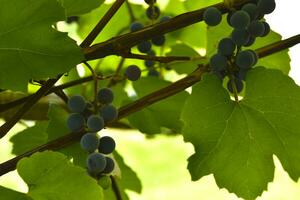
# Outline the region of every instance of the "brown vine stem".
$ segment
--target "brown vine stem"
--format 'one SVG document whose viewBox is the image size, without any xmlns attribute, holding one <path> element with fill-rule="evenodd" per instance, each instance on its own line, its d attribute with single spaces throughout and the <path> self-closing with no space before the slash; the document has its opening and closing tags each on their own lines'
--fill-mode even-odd
<svg viewBox="0 0 300 200">
<path fill-rule="evenodd" d="M 105 57 L 111 55 L 121 55 L 129 49 L 143 41 L 150 39 L 155 36 L 165 34 L 188 26 L 199 22 L 203 20 L 203 14 L 206 8 L 201 9 L 179 15 L 173 18 L 166 22 L 159 23 L 148 26 L 138 31 L 129 33 L 116 37 L 104 42 L 83 49 L 85 56 L 87 60 L 91 60 Z M 217 3 L 219 4 L 211 5 L 217 7 L 224 14 L 230 11 L 224 3 Z M 254 1 L 252 0 L 241 0 L 235 2 L 233 6 L 236 8 L 238 8 L 246 3 Z"/>
<path fill-rule="evenodd" d="M 142 109 L 159 101 L 176 94 L 191 86 L 196 83 L 200 81 L 203 74 L 207 69 L 208 65 L 202 65 L 193 72 L 184 78 L 166 87 L 156 91 L 120 108 L 119 113 L 118 119 L 116 121 Z M 62 148 L 79 140 L 84 133 L 85 132 L 80 132 L 76 133 L 71 133 L 57 139 L 49 142 L 43 145 L 37 147 L 29 151 L 15 157 L 1 164 L 0 165 L 0 176 L 9 172 L 15 169 L 18 161 L 23 158 L 31 155 L 36 152 L 40 151 L 49 150 L 57 150 Z M 258 49 L 256 51 L 261 58 L 271 54 L 268 52 L 276 53 L 300 43 L 300 35 L 296 35 L 296 36 L 274 43 Z"/>
<path fill-rule="evenodd" d="M 126 54 L 122 54 L 122 57 L 125 58 L 130 58 L 134 59 L 147 60 L 156 61 L 162 63 L 168 63 L 176 61 L 188 61 L 192 59 L 191 57 L 183 56 L 155 56 L 147 55 L 137 54 L 130 53 Z"/>
<path fill-rule="evenodd" d="M 126 0 L 116 0 L 115 2 L 106 13 L 104 16 L 98 23 L 94 28 L 88 35 L 80 45 L 82 47 L 87 47 L 91 45 L 92 43 L 96 38 L 99 34 L 104 28 L 114 15 L 119 9 L 125 1 Z"/>
<path fill-rule="evenodd" d="M 113 176 L 110 176 L 110 178 L 112 182 L 112 188 L 116 197 L 117 200 L 122 200 L 122 196 L 117 182 Z"/>
</svg>

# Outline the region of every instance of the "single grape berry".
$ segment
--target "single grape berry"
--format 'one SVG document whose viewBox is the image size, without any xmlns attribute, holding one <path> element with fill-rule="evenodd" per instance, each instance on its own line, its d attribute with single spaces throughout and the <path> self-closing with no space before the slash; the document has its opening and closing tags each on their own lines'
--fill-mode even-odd
<svg viewBox="0 0 300 200">
<path fill-rule="evenodd" d="M 225 78 L 226 74 L 226 70 L 221 70 L 217 71 L 213 70 L 213 73 L 221 80 L 223 80 Z"/>
<path fill-rule="evenodd" d="M 67 127 L 72 131 L 77 131 L 81 130 L 84 126 L 85 124 L 85 120 L 83 116 L 81 114 L 77 113 L 73 113 L 69 115 L 67 121 Z"/>
<path fill-rule="evenodd" d="M 157 0 L 144 0 L 145 2 L 146 3 L 150 5 L 151 5 L 157 2 L 155 1 Z"/>
<path fill-rule="evenodd" d="M 112 103 L 113 99 L 114 99 L 114 95 L 112 90 L 108 88 L 103 88 L 99 90 L 97 94 L 97 98 L 99 102 L 103 104 L 107 104 Z"/>
<path fill-rule="evenodd" d="M 227 65 L 227 58 L 219 53 L 218 53 L 214 55 L 213 55 L 210 60 L 210 64 L 213 70 L 216 71 L 220 71 L 225 69 Z"/>
<path fill-rule="evenodd" d="M 248 13 L 250 17 L 251 20 L 255 20 L 257 18 L 258 14 L 257 9 L 258 11 L 257 5 L 256 5 L 253 3 L 249 3 L 245 4 L 242 8 L 242 10 Z"/>
<path fill-rule="evenodd" d="M 112 105 L 103 105 L 100 110 L 100 114 L 104 120 L 104 122 L 108 122 L 114 120 L 118 117 L 118 110 Z"/>
<path fill-rule="evenodd" d="M 88 152 L 93 152 L 98 149 L 99 143 L 99 139 L 97 135 L 95 134 L 97 133 L 87 133 L 81 137 L 80 144 L 82 148 L 83 149 Z"/>
<path fill-rule="evenodd" d="M 243 45 L 246 47 L 248 47 L 255 43 L 256 38 L 252 36 L 250 36 L 248 42 L 245 44 Z"/>
<path fill-rule="evenodd" d="M 273 12 L 275 10 L 276 6 L 275 0 L 259 0 L 257 4 L 258 10 L 260 13 L 265 14 L 269 14 Z"/>
<path fill-rule="evenodd" d="M 101 172 L 105 169 L 106 165 L 106 157 L 103 155 L 99 153 L 93 153 L 89 155 L 87 159 L 87 166 L 89 173 L 94 174 L 100 173 Z"/>
<path fill-rule="evenodd" d="M 97 132 L 103 129 L 104 127 L 104 119 L 100 116 L 96 115 L 92 115 L 88 118 L 87 122 L 87 126 L 89 130 L 93 132 Z"/>
<path fill-rule="evenodd" d="M 160 22 L 166 22 L 170 20 L 172 18 L 169 16 L 163 16 L 162 18 L 161 16 Z"/>
<path fill-rule="evenodd" d="M 270 25 L 266 22 L 262 22 L 264 25 L 264 33 L 260 36 L 263 37 L 267 36 L 270 32 L 271 28 L 270 30 Z"/>
<path fill-rule="evenodd" d="M 236 46 L 234 42 L 233 42 L 231 38 L 225 38 L 221 40 L 218 45 L 218 52 L 223 55 L 225 56 L 229 56 L 232 55 L 236 48 Z"/>
<path fill-rule="evenodd" d="M 144 63 L 147 68 L 153 67 L 155 64 L 155 62 L 151 60 L 145 60 L 145 62 Z"/>
<path fill-rule="evenodd" d="M 154 68 L 150 68 L 147 75 L 149 76 L 153 76 L 156 77 L 160 76 L 160 73 Z"/>
<path fill-rule="evenodd" d="M 257 20 L 253 21 L 252 21 L 249 26 L 248 28 L 248 32 L 254 37 L 258 37 L 263 35 L 265 32 L 265 25 L 261 22 Z"/>
<path fill-rule="evenodd" d="M 210 26 L 215 26 L 217 25 L 221 22 L 222 18 L 222 14 L 218 9 L 214 7 L 210 7 L 205 10 L 203 14 L 203 18 L 206 24 Z"/>
<path fill-rule="evenodd" d="M 131 23 L 130 27 L 130 31 L 133 32 L 140 30 L 144 27 L 142 23 L 138 22 L 134 22 L 132 23 Z"/>
<path fill-rule="evenodd" d="M 237 79 L 241 80 L 245 80 L 246 79 L 246 75 L 248 71 L 249 70 L 241 69 L 239 71 L 234 73 L 234 75 Z"/>
<path fill-rule="evenodd" d="M 237 66 L 241 67 L 239 68 L 242 69 L 248 69 L 252 67 L 256 62 L 256 59 L 254 53 L 249 50 L 244 50 L 246 51 L 242 51 L 237 54 L 236 61 Z"/>
<path fill-rule="evenodd" d="M 164 35 L 159 35 L 161 36 L 156 36 L 151 39 L 153 40 L 151 40 L 153 44 L 157 46 L 161 46 L 164 45 L 165 41 L 166 40 Z"/>
<path fill-rule="evenodd" d="M 105 137 L 101 137 L 99 141 L 99 145 L 98 150 L 99 152 L 105 154 L 109 154 L 113 152 L 115 148 L 116 144 L 113 138 L 112 138 L 108 136 L 103 136 Z"/>
<path fill-rule="evenodd" d="M 152 20 L 153 20 L 157 19 L 160 15 L 160 9 L 156 6 L 151 6 L 147 8 L 146 13 L 147 17 Z"/>
<path fill-rule="evenodd" d="M 235 28 L 236 29 L 245 29 L 250 23 L 250 17 L 248 13 L 242 10 L 241 10 L 234 12 L 230 19 L 230 22 L 231 26 Z"/>
<path fill-rule="evenodd" d="M 111 178 L 108 176 L 104 175 L 100 177 L 98 181 L 98 184 L 105 190 L 111 187 L 112 183 Z"/>
<path fill-rule="evenodd" d="M 257 54 L 254 50 L 253 50 L 250 49 L 245 51 L 249 51 L 251 54 L 252 52 L 253 58 L 254 56 L 254 61 L 253 66 L 257 64 L 259 58 Z"/>
<path fill-rule="evenodd" d="M 234 29 L 232 33 L 231 32 L 231 37 L 234 43 L 238 46 L 242 46 L 248 43 L 250 38 L 250 34 L 244 29 Z"/>
<path fill-rule="evenodd" d="M 237 91 L 237 93 L 240 93 L 243 89 L 243 83 L 242 81 L 238 79 L 234 79 L 234 82 L 233 80 L 229 80 L 227 84 L 227 89 L 228 89 L 230 93 L 234 93 L 234 88 L 233 84 L 235 84 L 235 87 Z"/>
<path fill-rule="evenodd" d="M 148 53 L 151 49 L 152 46 L 150 41 L 144 41 L 140 43 L 140 45 L 139 43 L 137 47 L 140 52 L 143 53 Z"/>
<path fill-rule="evenodd" d="M 113 160 L 114 159 L 109 158 L 111 157 L 106 157 L 106 166 L 104 170 L 101 172 L 104 174 L 109 174 L 114 170 L 115 164 Z"/>
<path fill-rule="evenodd" d="M 83 112 L 86 106 L 86 102 L 84 98 L 80 95 L 75 95 L 71 97 L 70 98 L 68 101 L 68 107 L 72 113 L 73 112 L 78 113 Z"/>
<path fill-rule="evenodd" d="M 135 81 L 139 79 L 141 75 L 141 71 L 140 68 L 135 65 L 131 65 L 128 67 L 127 68 L 125 72 L 126 77 L 131 81 Z"/>
<path fill-rule="evenodd" d="M 232 26 L 230 20 L 232 16 L 234 13 L 234 11 L 232 11 L 228 13 L 226 17 L 227 23 L 231 26 Z"/>
</svg>

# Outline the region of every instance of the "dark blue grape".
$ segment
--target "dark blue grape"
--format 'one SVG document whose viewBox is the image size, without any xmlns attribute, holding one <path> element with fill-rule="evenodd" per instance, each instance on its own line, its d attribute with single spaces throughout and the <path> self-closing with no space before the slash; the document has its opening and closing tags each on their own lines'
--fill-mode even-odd
<svg viewBox="0 0 300 200">
<path fill-rule="evenodd" d="M 214 55 L 213 55 L 210 60 L 210 64 L 213 70 L 216 71 L 220 71 L 225 69 L 227 65 L 227 58 L 219 53 L 218 53 Z"/>
<path fill-rule="evenodd" d="M 265 30 L 263 34 L 260 36 L 263 37 L 267 36 L 270 32 L 271 31 L 270 26 L 268 23 L 264 22 L 262 22 L 264 25 L 264 29 L 265 27 L 264 31 Z"/>
<path fill-rule="evenodd" d="M 156 3 L 156 0 L 144 0 L 145 2 L 146 3 L 150 5 L 154 5 L 152 4 Z"/>
<path fill-rule="evenodd" d="M 161 16 L 160 22 L 166 22 L 170 20 L 172 18 L 169 16 L 163 16 L 162 18 Z"/>
<path fill-rule="evenodd" d="M 140 45 L 139 43 L 137 47 L 140 52 L 143 53 L 148 53 L 151 49 L 152 46 L 150 41 L 144 41 L 140 43 Z"/>
<path fill-rule="evenodd" d="M 112 105 L 105 105 L 103 106 L 102 106 L 100 110 L 100 114 L 106 123 L 107 122 L 114 120 L 118 117 L 118 110 Z"/>
<path fill-rule="evenodd" d="M 113 152 L 116 146 L 116 144 L 114 140 L 114 139 L 108 136 L 103 136 L 105 137 L 101 137 L 99 141 L 99 145 L 98 150 L 99 152 L 105 154 L 109 154 Z"/>
<path fill-rule="evenodd" d="M 248 49 L 250 50 L 246 50 L 249 51 L 251 54 L 252 52 L 253 58 L 254 56 L 254 61 L 253 66 L 257 64 L 259 58 L 257 54 L 254 50 Z"/>
<path fill-rule="evenodd" d="M 246 47 L 248 47 L 255 43 L 256 38 L 252 36 L 250 36 L 248 42 L 245 44 L 243 45 Z"/>
<path fill-rule="evenodd" d="M 79 16 L 71 16 L 67 18 L 66 23 L 70 24 L 73 23 L 77 23 L 79 20 Z"/>
<path fill-rule="evenodd" d="M 235 28 L 236 29 L 245 29 L 250 23 L 250 17 L 248 13 L 242 10 L 238 10 L 240 11 L 237 11 L 231 16 L 230 21 L 231 26 Z"/>
<path fill-rule="evenodd" d="M 248 71 L 249 70 L 241 69 L 237 72 L 234 73 L 236 74 L 234 74 L 237 79 L 241 80 L 245 80 L 246 79 L 246 75 Z"/>
<path fill-rule="evenodd" d="M 147 8 L 146 13 L 147 17 L 152 20 L 153 20 L 157 19 L 160 15 L 160 9 L 156 6 L 151 6 Z"/>
<path fill-rule="evenodd" d="M 233 42 L 231 38 L 225 38 L 221 40 L 218 45 L 218 52 L 223 55 L 228 56 L 232 55 L 236 48 L 236 46 L 234 42 Z"/>
<path fill-rule="evenodd" d="M 82 148 L 83 149 L 88 152 L 93 152 L 98 149 L 99 143 L 99 139 L 97 135 L 95 134 L 97 133 L 85 133 L 87 134 L 83 135 L 80 141 L 80 144 Z"/>
<path fill-rule="evenodd" d="M 226 74 L 226 70 L 222 70 L 218 71 L 213 70 L 213 73 L 221 80 L 223 80 L 225 78 Z"/>
<path fill-rule="evenodd" d="M 97 94 L 97 98 L 99 102 L 103 104 L 107 104 L 112 103 L 113 99 L 114 99 L 114 95 L 112 90 L 108 88 L 103 88 L 99 90 Z"/>
<path fill-rule="evenodd" d="M 244 50 L 246 51 L 242 51 L 237 54 L 236 61 L 237 66 L 238 66 L 242 69 L 248 69 L 252 67 L 257 61 L 257 59 L 253 53 L 253 52 L 249 50 Z"/>
<path fill-rule="evenodd" d="M 251 20 L 255 20 L 258 15 L 257 7 L 258 6 L 252 3 L 248 3 L 246 4 L 242 7 L 242 10 L 248 13 L 250 17 Z"/>
<path fill-rule="evenodd" d="M 89 173 L 94 174 L 100 173 L 101 172 L 105 169 L 106 165 L 106 157 L 103 155 L 99 153 L 93 153 L 89 155 L 87 159 L 87 166 Z"/>
<path fill-rule="evenodd" d="M 106 166 L 104 170 L 101 172 L 104 174 L 110 174 L 114 169 L 115 165 L 114 160 L 109 157 L 106 157 Z"/>
<path fill-rule="evenodd" d="M 233 85 L 234 83 L 237 90 L 237 93 L 240 93 L 243 89 L 243 83 L 242 81 L 238 79 L 234 79 L 234 82 L 233 80 L 229 80 L 227 84 L 227 89 L 228 89 L 230 93 L 234 93 Z"/>
<path fill-rule="evenodd" d="M 276 6 L 275 0 L 259 0 L 257 4 L 258 10 L 260 13 L 265 14 L 269 14 L 273 12 L 275 10 Z"/>
<path fill-rule="evenodd" d="M 153 76 L 156 77 L 160 76 L 160 73 L 154 68 L 150 68 L 147 75 L 149 76 Z"/>
<path fill-rule="evenodd" d="M 234 29 L 231 35 L 231 37 L 234 43 L 238 46 L 242 46 L 248 43 L 250 38 L 250 34 L 244 29 Z"/>
<path fill-rule="evenodd" d="M 147 68 L 153 67 L 155 64 L 155 62 L 151 60 L 145 60 L 145 62 L 144 63 Z"/>
<path fill-rule="evenodd" d="M 69 115 L 67 121 L 67 127 L 72 131 L 77 131 L 81 130 L 84 126 L 85 124 L 85 120 L 83 116 L 81 114 L 77 113 L 73 113 Z"/>
<path fill-rule="evenodd" d="M 135 65 L 132 65 L 128 67 L 127 68 L 125 72 L 126 77 L 131 81 L 135 81 L 139 79 L 141 75 L 141 71 L 140 68 Z"/>
<path fill-rule="evenodd" d="M 156 36 L 152 38 L 152 43 L 157 46 L 161 46 L 164 45 L 165 41 L 166 40 L 164 35 L 159 35 L 161 36 Z"/>
<path fill-rule="evenodd" d="M 248 32 L 254 37 L 258 37 L 263 35 L 265 32 L 265 25 L 261 22 L 257 20 L 253 21 L 252 21 L 249 26 L 248 28 Z"/>
<path fill-rule="evenodd" d="M 93 104 L 91 102 L 87 102 L 86 105 L 85 110 L 81 113 L 86 120 L 87 120 L 88 117 L 92 114 L 93 114 Z"/>
<path fill-rule="evenodd" d="M 131 32 L 134 32 L 140 30 L 144 27 L 142 23 L 138 22 L 133 22 L 132 24 L 131 22 L 130 28 Z"/>
<path fill-rule="evenodd" d="M 84 98 L 80 95 L 75 95 L 71 97 L 70 98 L 68 101 L 68 108 L 69 108 L 71 112 L 79 113 L 83 112 L 86 106 L 86 102 Z"/>
<path fill-rule="evenodd" d="M 96 115 L 92 115 L 88 118 L 87 123 L 87 127 L 88 127 L 90 131 L 95 132 L 97 132 L 103 129 L 104 127 L 104 119 L 100 116 Z"/>
<path fill-rule="evenodd" d="M 217 25 L 221 22 L 222 18 L 222 14 L 218 9 L 214 7 L 210 7 L 205 10 L 203 14 L 203 18 L 206 24 L 210 26 L 215 26 Z"/>
</svg>

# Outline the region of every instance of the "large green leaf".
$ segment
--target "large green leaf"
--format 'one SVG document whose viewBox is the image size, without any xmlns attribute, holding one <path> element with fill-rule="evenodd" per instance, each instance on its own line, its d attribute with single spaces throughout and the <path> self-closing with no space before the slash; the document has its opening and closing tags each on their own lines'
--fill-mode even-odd
<svg viewBox="0 0 300 200">
<path fill-rule="evenodd" d="M 91 199 L 100 200 L 104 199 L 103 194 L 102 188 L 98 186 L 97 182 L 86 173 L 86 171 L 79 167 L 74 166 L 73 164 L 69 162 L 68 158 L 62 154 L 55 152 L 46 151 L 41 153 L 36 153 L 29 158 L 25 158 L 18 162 L 17 166 L 17 170 L 19 174 L 27 184 L 29 188 L 28 195 L 35 200 L 67 200 L 71 199 L 74 200 Z"/>
<path fill-rule="evenodd" d="M 89 12 L 94 9 L 98 7 L 103 3 L 104 3 L 104 0 L 66 0 L 59 0 L 62 4 L 66 11 L 67 16 L 72 16 L 84 14 Z"/>
<path fill-rule="evenodd" d="M 181 110 L 188 95 L 186 91 L 180 93 L 159 102 L 147 107 L 140 111 L 129 116 L 128 118 L 131 124 L 142 132 L 144 133 L 151 134 L 161 133 L 161 128 L 164 127 L 172 130 L 177 132 L 180 131 L 182 125 L 180 119 Z M 134 82 L 133 86 L 136 92 L 138 97 L 142 97 L 154 91 L 167 86 L 172 83 L 156 78 L 158 77 L 146 77 Z"/>
<path fill-rule="evenodd" d="M 3 199 L 5 196 L 5 200 L 32 200 L 32 198 L 28 197 L 26 194 L 15 191 L 4 187 L 0 186 L 0 195 Z"/>
<path fill-rule="evenodd" d="M 247 78 L 246 93 L 244 99 L 238 103 L 231 100 L 227 91 L 222 86 L 221 82 L 214 75 L 209 75 L 205 76 L 203 81 L 193 87 L 192 95 L 187 100 L 183 111 L 182 118 L 184 122 L 184 127 L 183 132 L 185 140 L 192 143 L 195 148 L 195 154 L 190 157 L 188 168 L 194 181 L 202 177 L 209 174 L 213 174 L 217 183 L 220 188 L 225 188 L 241 197 L 248 199 L 254 199 L 267 189 L 267 184 L 273 180 L 274 172 L 273 153 L 277 156 L 285 169 L 293 180 L 297 181 L 300 175 L 300 155 L 298 151 L 300 144 L 300 128 L 299 124 L 300 118 L 300 88 L 287 76 L 277 70 L 269 70 L 261 67 L 252 70 L 248 73 Z"/>
<path fill-rule="evenodd" d="M 27 83 L 29 79 L 39 79 L 53 77 L 61 73 L 66 72 L 83 60 L 83 55 L 80 49 L 73 40 L 68 37 L 66 33 L 59 32 L 51 27 L 56 22 L 65 19 L 65 11 L 57 1 L 51 0 L 41 0 L 37 1 L 25 0 L 0 0 L 0 60 L 1 64 L 0 85 L 1 88 L 24 91 L 27 91 Z"/>
</svg>

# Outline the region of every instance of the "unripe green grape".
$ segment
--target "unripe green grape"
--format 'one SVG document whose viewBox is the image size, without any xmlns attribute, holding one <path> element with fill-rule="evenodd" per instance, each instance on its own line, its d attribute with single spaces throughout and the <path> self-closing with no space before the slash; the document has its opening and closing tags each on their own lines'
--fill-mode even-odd
<svg viewBox="0 0 300 200">
<path fill-rule="evenodd" d="M 231 16 L 230 21 L 231 26 L 235 28 L 236 29 L 245 29 L 250 23 L 250 17 L 248 13 L 242 10 L 238 11 L 237 11 Z"/>
<path fill-rule="evenodd" d="M 84 98 L 80 95 L 75 95 L 71 97 L 70 98 L 68 101 L 68 107 L 70 110 L 70 111 L 75 113 L 79 113 L 83 112 L 86 106 L 86 102 Z"/>
<path fill-rule="evenodd" d="M 98 181 L 98 184 L 105 190 L 111 187 L 112 183 L 111 178 L 108 176 L 104 175 L 100 177 Z"/>
<path fill-rule="evenodd" d="M 221 22 L 222 18 L 222 14 L 218 9 L 214 7 L 210 7 L 205 10 L 203 14 L 203 18 L 207 25 L 211 26 L 215 26 L 219 24 Z"/>
<path fill-rule="evenodd" d="M 104 127 L 104 121 L 102 117 L 97 115 L 92 115 L 88 118 L 87 123 L 88 129 L 93 132 L 97 132 L 103 129 Z"/>
<path fill-rule="evenodd" d="M 106 160 L 105 156 L 99 153 L 93 153 L 89 155 L 87 159 L 87 166 L 89 173 L 94 174 L 100 173 L 105 169 L 106 165 Z"/>
</svg>

